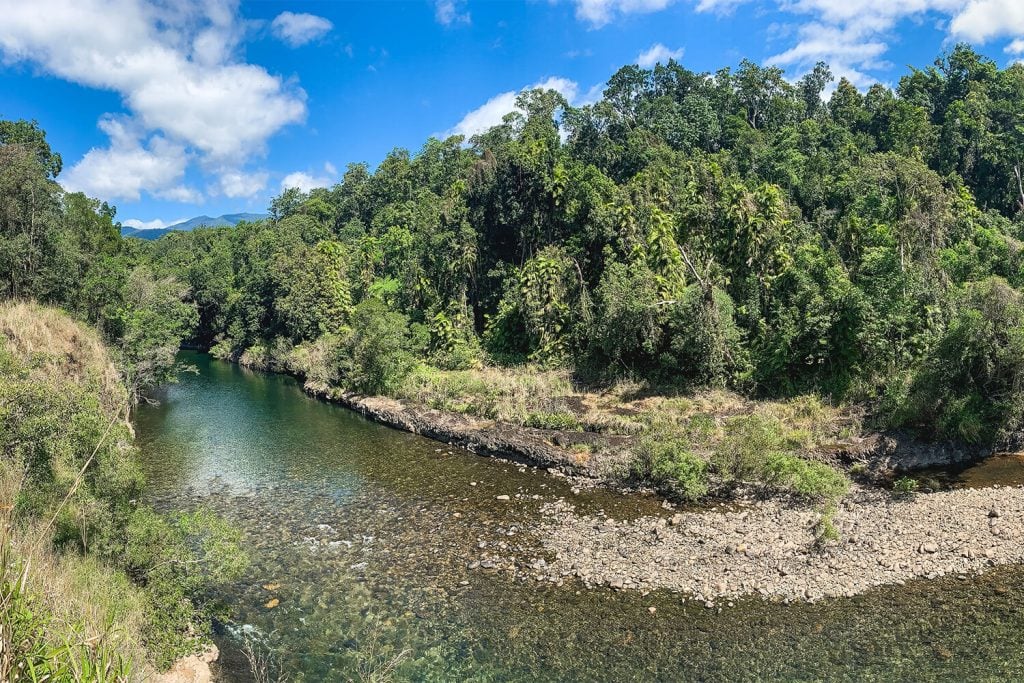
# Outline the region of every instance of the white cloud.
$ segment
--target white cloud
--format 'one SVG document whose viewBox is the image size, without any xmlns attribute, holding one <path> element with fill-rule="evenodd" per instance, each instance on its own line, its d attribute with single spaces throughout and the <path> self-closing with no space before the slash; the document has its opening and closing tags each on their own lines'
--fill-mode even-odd
<svg viewBox="0 0 1024 683">
<path fill-rule="evenodd" d="M 108 115 L 100 124 L 112 139 L 106 149 L 94 148 L 68 172 L 68 185 L 88 189 L 106 199 L 137 199 L 142 191 L 183 201 L 199 200 L 201 194 L 179 184 L 186 165 L 195 159 L 206 168 L 236 167 L 252 155 L 264 153 L 266 140 L 286 125 L 303 121 L 306 111 L 304 92 L 258 66 L 240 61 L 235 54 L 245 26 L 238 14 L 238 0 L 177 0 L 156 3 L 139 0 L 0 0 L 0 52 L 6 62 L 30 62 L 51 75 L 86 86 L 118 93 L 131 116 L 117 118 L 122 132 L 115 135 Z"/>
<path fill-rule="evenodd" d="M 252 197 L 265 188 L 269 177 L 268 173 L 263 171 L 248 173 L 238 170 L 224 170 L 219 175 L 219 191 L 226 197 L 233 198 Z"/>
<path fill-rule="evenodd" d="M 698 12 L 711 12 L 723 15 L 729 14 L 737 7 L 750 1 L 748 0 L 699 0 L 696 8 Z"/>
<path fill-rule="evenodd" d="M 773 0 L 760 0 L 758 6 L 773 4 L 775 13 L 794 16 L 800 22 L 795 31 L 796 41 L 766 61 L 798 73 L 808 70 L 819 60 L 827 61 L 835 75 L 846 77 L 858 85 L 867 85 L 877 81 L 870 71 L 891 67 L 885 58 L 893 38 L 903 21 L 938 20 L 937 25 L 946 27 L 950 39 L 982 43 L 1000 38 L 1012 38 L 1005 51 L 1011 54 L 1024 54 L 1024 0 Z M 658 12 L 676 3 L 680 0 L 572 0 L 579 19 L 598 29 L 629 14 Z M 754 0 L 689 0 L 697 12 L 727 13 Z M 638 64 L 658 62 L 657 57 L 642 53 L 637 60 Z"/>
<path fill-rule="evenodd" d="M 296 13 L 285 11 L 278 15 L 271 24 L 271 28 L 275 36 L 292 47 L 299 47 L 309 43 L 325 35 L 333 29 L 333 23 L 326 18 L 306 13 Z"/>
<path fill-rule="evenodd" d="M 504 116 L 516 110 L 516 99 L 520 91 L 507 91 L 494 96 L 481 106 L 469 112 L 452 128 L 441 135 L 443 137 L 454 135 L 463 135 L 468 139 L 474 135 L 484 132 L 494 126 L 501 124 Z M 575 103 L 579 92 L 578 84 L 574 81 L 560 77 L 552 77 L 522 89 L 525 91 L 538 88 L 555 90 L 562 94 L 570 104 Z"/>
<path fill-rule="evenodd" d="M 110 138 L 110 146 L 106 148 L 93 148 L 63 176 L 62 183 L 70 191 L 78 191 L 111 200 L 138 200 L 143 189 L 155 193 L 171 193 L 165 198 L 178 199 L 173 194 L 183 195 L 180 190 L 188 160 L 185 148 L 159 134 L 151 136 L 144 144 L 141 130 L 127 117 L 106 116 L 100 121 L 99 126 Z"/>
<path fill-rule="evenodd" d="M 296 188 L 303 192 L 308 192 L 316 188 L 328 187 L 332 182 L 330 178 L 323 176 L 317 176 L 304 172 L 293 172 L 284 177 L 281 182 L 281 189 L 282 191 L 292 188 Z"/>
<path fill-rule="evenodd" d="M 657 63 L 667 64 L 669 60 L 680 60 L 684 52 L 683 48 L 672 50 L 660 43 L 656 43 L 647 50 L 639 54 L 635 61 L 638 66 L 648 69 L 654 67 Z"/>
<path fill-rule="evenodd" d="M 321 175 L 300 171 L 293 172 L 285 176 L 281 182 L 281 191 L 291 188 L 296 188 L 304 192 L 308 192 L 313 189 L 317 188 L 328 187 L 334 183 L 333 178 L 337 176 L 337 170 L 335 166 L 329 162 L 324 162 L 324 173 Z"/>
<path fill-rule="evenodd" d="M 183 222 L 188 218 L 180 218 L 169 221 L 164 221 L 160 219 L 155 219 L 148 221 L 143 221 L 139 219 L 129 219 L 121 222 L 123 226 L 142 230 L 161 229 Z"/>
<path fill-rule="evenodd" d="M 984 42 L 994 38 L 1008 36 L 1019 36 L 1024 34 L 1024 4 L 1019 0 L 970 0 L 967 5 L 953 20 L 950 25 L 951 34 L 972 41 Z"/>
<path fill-rule="evenodd" d="M 201 203 L 205 200 L 203 194 L 198 190 L 182 185 L 178 185 L 153 192 L 154 196 L 162 199 L 184 203 L 195 204 Z"/>
<path fill-rule="evenodd" d="M 436 0 L 435 5 L 435 17 L 438 22 L 445 26 L 450 26 L 454 24 L 471 24 L 471 17 L 469 12 L 462 12 L 461 9 L 464 4 L 464 0 Z"/>
<path fill-rule="evenodd" d="M 573 0 L 576 7 L 576 14 L 577 18 L 588 23 L 594 28 L 600 28 L 625 15 L 637 13 L 649 13 L 663 10 L 676 0 Z"/>
<path fill-rule="evenodd" d="M 948 26 L 949 38 L 983 42 L 999 37 L 1024 35 L 1024 4 L 1017 0 L 836 0 L 776 0 L 779 10 L 810 18 L 796 30 L 797 44 L 769 58 L 768 63 L 800 71 L 808 70 L 818 59 L 828 62 L 836 75 L 846 77 L 861 86 L 876 82 L 870 71 L 892 66 L 883 56 L 888 52 L 891 40 L 902 22 L 938 19 L 941 25 Z"/>
</svg>

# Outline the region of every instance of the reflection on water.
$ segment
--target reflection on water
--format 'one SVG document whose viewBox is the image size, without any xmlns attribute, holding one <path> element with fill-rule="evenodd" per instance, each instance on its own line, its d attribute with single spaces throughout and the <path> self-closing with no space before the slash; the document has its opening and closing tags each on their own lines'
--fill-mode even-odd
<svg viewBox="0 0 1024 683">
<path fill-rule="evenodd" d="M 995 484 L 1006 485 L 1024 485 L 1024 453 L 1001 453 L 988 458 L 966 469 L 956 477 L 955 483 L 969 487 L 983 487 Z"/>
<path fill-rule="evenodd" d="M 568 580 L 563 586 L 524 583 L 499 570 L 466 567 L 500 545 L 524 564 L 544 556 L 533 534 L 539 506 L 558 497 L 570 498 L 585 513 L 603 509 L 616 518 L 659 513 L 658 502 L 590 491 L 574 495 L 561 479 L 510 464 L 457 452 L 438 443 L 370 423 L 350 411 L 311 400 L 288 378 L 251 373 L 197 354 L 182 354 L 200 370 L 166 391 L 159 405 L 140 407 L 136 426 L 152 501 L 163 508 L 184 509 L 202 502 L 223 514 L 243 529 L 253 561 L 248 575 L 224 591 L 233 617 L 222 637 L 228 679 L 248 681 L 247 666 L 236 648 L 245 635 L 272 649 L 292 680 L 361 680 L 393 666 L 397 680 L 608 680 L 994 680 L 1024 677 L 1024 571 L 1005 567 L 980 578 L 950 578 L 877 591 L 857 598 L 791 606 L 752 601 L 721 611 L 685 602 L 675 595 L 587 591 Z"/>
</svg>

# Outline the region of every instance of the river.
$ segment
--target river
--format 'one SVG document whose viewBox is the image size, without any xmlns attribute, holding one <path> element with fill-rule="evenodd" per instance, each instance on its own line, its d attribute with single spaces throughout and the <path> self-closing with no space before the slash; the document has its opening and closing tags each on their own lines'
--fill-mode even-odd
<svg viewBox="0 0 1024 683">
<path fill-rule="evenodd" d="M 603 511 L 618 519 L 665 512 L 654 499 L 591 491 L 573 492 L 570 483 L 541 471 L 474 455 L 369 422 L 353 412 L 309 398 L 292 378 L 251 372 L 197 353 L 182 353 L 182 360 L 196 368 L 137 411 L 136 428 L 150 500 L 162 510 L 188 510 L 202 504 L 241 528 L 252 562 L 245 576 L 219 593 L 228 613 L 216 636 L 223 652 L 220 674 L 226 681 L 253 681 L 241 649 L 245 641 L 297 681 L 396 680 L 454 681 L 903 680 L 1003 680 L 1024 678 L 1024 569 L 1001 567 L 978 577 L 917 581 L 852 598 L 794 605 L 751 600 L 712 610 L 674 594 L 588 590 L 567 579 L 562 586 L 523 581 L 476 564 L 497 546 L 526 563 L 545 558 L 536 537 L 539 506 L 560 498 L 571 499 L 581 512 Z"/>
</svg>

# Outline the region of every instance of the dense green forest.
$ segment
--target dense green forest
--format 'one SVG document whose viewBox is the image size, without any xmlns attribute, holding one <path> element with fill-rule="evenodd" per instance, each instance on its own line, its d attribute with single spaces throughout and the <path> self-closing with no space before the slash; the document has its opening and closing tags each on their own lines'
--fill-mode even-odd
<svg viewBox="0 0 1024 683">
<path fill-rule="evenodd" d="M 911 69 L 893 89 L 877 84 L 863 93 L 821 64 L 794 83 L 778 69 L 745 62 L 712 74 L 691 72 L 674 62 L 647 70 L 630 65 L 613 74 L 599 102 L 574 109 L 556 91 L 525 91 L 503 123 L 472 139 L 428 140 L 416 154 L 397 148 L 375 170 L 353 163 L 336 186 L 305 193 L 290 189 L 272 201 L 271 220 L 169 235 L 152 243 L 119 238 L 113 208 L 78 194 L 65 194 L 54 180 L 62 164 L 34 123 L 4 122 L 0 128 L 1 286 L 6 295 L 57 303 L 95 324 L 127 360 L 138 390 L 167 378 L 172 366 L 169 340 L 181 339 L 253 365 L 290 369 L 320 383 L 370 393 L 396 393 L 417 366 L 448 370 L 497 365 L 571 369 L 575 382 L 599 387 L 626 378 L 665 393 L 724 387 L 753 398 L 785 398 L 810 393 L 836 405 L 859 405 L 879 426 L 920 428 L 921 433 L 985 445 L 1015 440 L 1024 410 L 1024 306 L 1021 301 L 1024 194 L 1024 65 L 1003 68 L 962 44 L 924 69 Z"/>
<path fill-rule="evenodd" d="M 247 350 L 282 356 L 297 348 L 319 361 L 316 370 L 331 381 L 369 392 L 387 392 L 418 358 L 447 369 L 487 363 L 568 366 L 590 383 L 627 375 L 663 387 L 727 386 L 753 396 L 785 396 L 813 390 L 837 401 L 866 403 L 888 425 L 919 425 L 965 441 L 988 443 L 1013 434 L 1022 415 L 1021 213 L 1024 208 L 1024 66 L 1003 69 L 962 45 L 927 68 L 910 70 L 893 91 L 879 84 L 862 93 L 843 80 L 823 99 L 832 78 L 825 64 L 791 84 L 778 69 L 747 63 L 712 74 L 690 72 L 675 62 L 649 70 L 627 65 L 611 78 L 600 102 L 576 109 L 552 91 L 525 92 L 504 123 L 469 141 L 429 139 L 417 154 L 395 149 L 372 174 L 365 164 L 350 164 L 342 182 L 329 189 L 286 192 L 272 202 L 273 220 L 238 228 L 171 235 L 151 246 L 126 245 L 87 275 L 79 307 L 101 318 L 115 279 L 127 277 L 114 260 L 134 260 L 162 282 L 171 277 L 188 287 L 199 316 L 190 340 L 239 354 Z"/>
</svg>

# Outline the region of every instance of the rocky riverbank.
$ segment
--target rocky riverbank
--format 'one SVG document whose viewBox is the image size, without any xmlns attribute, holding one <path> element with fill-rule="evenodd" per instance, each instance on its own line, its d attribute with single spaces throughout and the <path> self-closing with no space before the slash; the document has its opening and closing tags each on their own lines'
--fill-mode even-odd
<svg viewBox="0 0 1024 683">
<path fill-rule="evenodd" d="M 321 399 L 340 404 L 373 420 L 394 428 L 424 436 L 477 454 L 544 468 L 552 468 L 571 475 L 600 479 L 609 475 L 618 461 L 614 456 L 600 459 L 590 457 L 590 450 L 572 450 L 573 444 L 583 443 L 608 445 L 622 440 L 590 433 L 531 428 L 418 406 L 404 400 L 378 396 L 367 396 L 306 382 L 304 386 L 306 392 Z"/>
<path fill-rule="evenodd" d="M 978 573 L 993 565 L 1024 562 L 1024 486 L 953 490 L 904 498 L 859 487 L 840 504 L 834 519 L 841 541 L 817 548 L 813 529 L 821 513 L 816 509 L 773 500 L 718 511 L 682 512 L 669 517 L 647 517 L 630 521 L 580 515 L 564 500 L 547 504 L 542 511 L 545 517 L 543 539 L 550 559 L 527 570 L 536 579 L 546 581 L 578 580 L 585 585 L 645 591 L 664 589 L 684 593 L 684 600 L 696 600 L 711 608 L 748 595 L 779 601 L 813 601 L 828 597 L 852 596 L 877 586 L 903 583 L 912 579 Z"/>
</svg>

